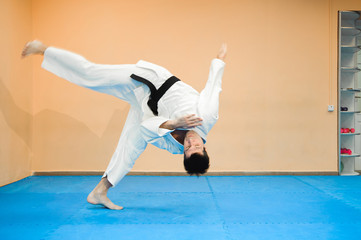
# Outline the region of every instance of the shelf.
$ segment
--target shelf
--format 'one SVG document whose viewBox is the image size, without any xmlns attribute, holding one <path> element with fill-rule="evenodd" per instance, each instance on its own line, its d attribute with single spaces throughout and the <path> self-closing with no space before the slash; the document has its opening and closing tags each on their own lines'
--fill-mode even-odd
<svg viewBox="0 0 361 240">
<path fill-rule="evenodd" d="M 360 28 L 361 30 L 361 21 L 360 20 L 356 20 L 355 22 L 355 26 L 356 28 Z"/>
<path fill-rule="evenodd" d="M 355 36 L 361 33 L 361 30 L 355 27 L 341 27 L 341 34 L 344 35 Z"/>
<path fill-rule="evenodd" d="M 341 136 L 349 136 L 360 135 L 360 133 L 340 133 Z"/>
<path fill-rule="evenodd" d="M 361 42 L 359 42 L 361 35 L 361 22 L 360 17 L 361 13 L 354 11 L 340 11 L 339 16 L 340 23 L 339 30 L 340 37 L 338 45 L 339 47 L 338 70 L 339 75 L 338 84 L 338 89 L 340 96 L 338 100 L 339 106 L 348 107 L 348 111 L 342 111 L 338 107 L 339 119 L 339 127 L 343 125 L 350 127 L 355 128 L 356 121 L 355 119 L 361 111 L 357 111 L 355 100 L 361 91 L 361 86 L 357 85 L 357 81 L 360 77 L 359 72 L 361 72 L 360 58 Z M 359 174 L 355 170 L 355 162 L 361 155 L 361 151 L 359 148 L 355 149 L 355 142 L 361 134 L 360 130 L 353 133 L 341 133 L 341 128 L 339 128 L 338 138 L 339 146 L 338 153 L 339 167 L 339 174 L 343 176 L 354 176 Z M 341 154 L 342 146 L 353 147 L 353 153 L 349 155 L 348 153 Z"/>
<path fill-rule="evenodd" d="M 361 71 L 361 69 L 357 67 L 341 67 L 341 71 L 344 72 L 355 73 Z"/>
<path fill-rule="evenodd" d="M 361 43 L 357 45 L 351 44 L 353 45 L 341 45 L 341 48 L 361 48 Z"/>
<path fill-rule="evenodd" d="M 353 11 L 342 11 L 341 16 L 343 21 L 344 20 L 357 20 L 360 16 L 361 15 L 357 12 Z"/>
<path fill-rule="evenodd" d="M 343 114 L 350 114 L 361 113 L 361 111 L 339 111 Z"/>
<path fill-rule="evenodd" d="M 361 155 L 359 154 L 350 154 L 352 155 L 344 154 L 340 154 L 340 157 L 346 157 L 344 158 L 353 157 L 360 157 Z"/>
<path fill-rule="evenodd" d="M 346 173 L 342 172 L 341 173 L 340 175 L 343 176 L 357 176 L 360 174 L 357 172 L 344 172 Z"/>
<path fill-rule="evenodd" d="M 341 87 L 341 92 L 361 92 L 361 89 L 352 89 L 346 88 L 348 89 L 342 89 Z"/>
<path fill-rule="evenodd" d="M 344 45 L 342 46 L 341 47 L 341 51 L 344 53 L 355 53 L 361 50 L 361 47 L 360 46 Z"/>
</svg>

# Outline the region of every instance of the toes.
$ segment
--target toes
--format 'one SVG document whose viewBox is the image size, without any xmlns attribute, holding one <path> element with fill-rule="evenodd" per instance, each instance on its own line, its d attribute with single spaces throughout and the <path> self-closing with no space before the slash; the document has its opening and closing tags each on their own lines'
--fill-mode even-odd
<svg viewBox="0 0 361 240">
<path fill-rule="evenodd" d="M 107 207 L 110 209 L 115 210 L 123 210 L 123 207 L 116 205 L 115 205 L 111 207 Z"/>
<path fill-rule="evenodd" d="M 24 48 L 21 54 L 23 58 L 24 57 L 28 55 L 28 53 L 29 43 L 27 43 Z"/>
</svg>

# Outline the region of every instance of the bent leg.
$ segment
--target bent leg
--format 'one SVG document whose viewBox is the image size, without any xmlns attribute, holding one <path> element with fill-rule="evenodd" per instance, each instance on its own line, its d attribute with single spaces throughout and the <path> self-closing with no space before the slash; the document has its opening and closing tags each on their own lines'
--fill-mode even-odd
<svg viewBox="0 0 361 240">
<path fill-rule="evenodd" d="M 131 170 L 136 160 L 146 148 L 147 143 L 142 136 L 140 130 L 140 126 L 142 118 L 142 112 L 132 105 L 129 111 L 128 116 L 121 135 L 116 149 L 104 174 L 103 177 L 107 177 L 109 182 L 114 186 L 118 184 L 121 179 Z"/>
<path fill-rule="evenodd" d="M 94 204 L 101 204 L 110 209 L 120 210 L 122 207 L 113 204 L 107 196 L 107 192 L 110 187 L 113 187 L 118 184 L 121 179 L 131 170 L 136 160 L 145 149 L 147 145 L 146 141 L 142 137 L 140 131 L 140 124 L 142 117 L 142 113 L 136 106 L 131 106 L 130 110 L 117 147 L 105 172 L 100 182 L 88 196 L 88 202 Z"/>
</svg>

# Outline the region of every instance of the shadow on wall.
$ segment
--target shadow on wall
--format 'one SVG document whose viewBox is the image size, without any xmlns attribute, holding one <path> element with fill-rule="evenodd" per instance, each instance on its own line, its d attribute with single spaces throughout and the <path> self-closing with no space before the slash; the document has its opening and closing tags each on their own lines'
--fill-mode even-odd
<svg viewBox="0 0 361 240">
<path fill-rule="evenodd" d="M 68 115 L 50 110 L 45 110 L 40 112 L 34 116 L 34 127 L 37 136 L 34 139 L 34 158 L 37 163 L 35 166 L 40 166 L 45 169 L 60 170 L 68 169 L 81 170 L 97 170 L 105 168 L 111 157 L 116 147 L 126 116 L 128 111 L 116 109 L 111 117 L 105 130 L 100 137 L 96 134 L 84 123 Z M 84 162 L 88 164 L 84 167 Z"/>
<path fill-rule="evenodd" d="M 127 116 L 127 109 L 116 109 L 110 119 L 104 132 L 99 136 L 95 133 L 84 123 L 68 115 L 58 112 L 50 110 L 44 110 L 33 116 L 16 105 L 15 101 L 1 79 L 0 80 L 0 108 L 5 120 L 8 125 L 26 144 L 33 153 L 36 161 L 46 161 L 45 165 L 53 166 L 56 168 L 66 168 L 68 163 L 75 167 L 74 160 L 87 158 L 86 161 L 90 166 L 104 168 L 115 150 L 122 128 Z M 88 168 L 83 166 L 80 170 Z M 34 136 L 32 136 L 31 131 L 33 131 Z"/>
<path fill-rule="evenodd" d="M 6 122 L 11 129 L 25 142 L 30 150 L 32 146 L 32 138 L 31 134 L 33 119 L 32 115 L 28 113 L 16 105 L 16 104 L 8 89 L 6 87 L 1 78 L 0 81 L 0 108 Z"/>
</svg>

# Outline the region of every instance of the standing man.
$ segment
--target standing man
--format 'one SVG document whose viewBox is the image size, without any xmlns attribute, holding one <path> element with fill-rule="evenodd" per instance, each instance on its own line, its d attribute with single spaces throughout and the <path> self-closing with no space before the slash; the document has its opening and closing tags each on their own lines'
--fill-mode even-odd
<svg viewBox="0 0 361 240">
<path fill-rule="evenodd" d="M 136 64 L 108 65 L 91 63 L 80 55 L 64 50 L 53 47 L 49 47 L 36 40 L 26 44 L 22 53 L 23 57 L 35 54 L 44 55 L 42 67 L 56 75 L 78 85 L 117 97 L 130 103 L 131 107 L 117 147 L 105 172 L 100 182 L 88 196 L 87 201 L 92 204 L 100 204 L 110 209 L 119 210 L 124 208 L 116 205 L 106 196 L 110 187 L 114 187 L 132 168 L 136 160 L 145 149 L 148 143 L 152 144 L 173 154 L 184 154 L 184 165 L 187 172 L 191 175 L 198 175 L 203 174 L 209 169 L 209 158 L 205 146 L 206 136 L 218 119 L 219 98 L 227 48 L 226 44 L 222 45 L 216 58 L 212 60 L 209 76 L 204 90 L 200 93 L 174 76 L 163 67 L 141 60 Z"/>
</svg>

